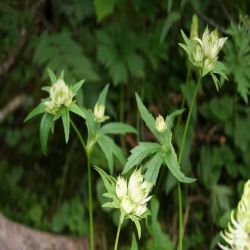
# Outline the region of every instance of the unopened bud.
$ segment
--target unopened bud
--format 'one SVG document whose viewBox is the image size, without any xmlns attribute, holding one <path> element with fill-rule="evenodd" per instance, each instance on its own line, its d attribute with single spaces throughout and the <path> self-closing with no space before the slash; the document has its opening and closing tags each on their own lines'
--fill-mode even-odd
<svg viewBox="0 0 250 250">
<path fill-rule="evenodd" d="M 122 199 L 125 195 L 126 197 L 127 191 L 127 184 L 126 180 L 122 177 L 119 176 L 116 183 L 116 194 L 119 199 Z"/>
<path fill-rule="evenodd" d="M 165 122 L 163 117 L 161 115 L 157 115 L 159 116 L 156 118 L 155 126 L 158 132 L 162 133 L 163 132 L 166 130 L 167 126 Z"/>
</svg>

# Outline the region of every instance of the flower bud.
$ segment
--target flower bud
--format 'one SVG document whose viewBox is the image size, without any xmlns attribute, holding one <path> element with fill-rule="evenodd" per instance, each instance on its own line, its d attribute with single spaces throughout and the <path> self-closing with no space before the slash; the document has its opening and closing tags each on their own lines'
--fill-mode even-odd
<svg viewBox="0 0 250 250">
<path fill-rule="evenodd" d="M 122 205 L 120 205 L 122 209 L 125 213 L 130 214 L 133 210 L 135 208 L 136 204 L 134 204 L 128 196 L 124 196 L 122 199 L 121 204 Z"/>
<path fill-rule="evenodd" d="M 104 115 L 105 113 L 105 106 L 101 104 L 96 103 L 95 107 L 94 108 L 94 117 L 95 121 L 99 123 L 103 122 L 109 118 L 109 117 Z"/>
<path fill-rule="evenodd" d="M 193 56 L 195 63 L 201 64 L 200 63 L 202 62 L 203 58 L 203 54 L 202 49 L 200 45 L 201 44 L 197 44 L 195 47 L 195 51 Z"/>
<path fill-rule="evenodd" d="M 163 117 L 161 115 L 157 115 L 159 116 L 156 118 L 155 126 L 158 132 L 162 133 L 163 132 L 166 130 L 167 126 L 165 122 Z"/>
<path fill-rule="evenodd" d="M 126 197 L 127 191 L 127 184 L 126 180 L 122 177 L 119 176 L 116 183 L 116 194 L 119 199 L 122 199 L 125 195 Z"/>
<path fill-rule="evenodd" d="M 192 18 L 192 20 L 190 32 L 190 38 L 193 39 L 196 37 L 198 37 L 198 32 L 199 20 L 197 16 L 198 15 L 193 15 Z"/>
</svg>

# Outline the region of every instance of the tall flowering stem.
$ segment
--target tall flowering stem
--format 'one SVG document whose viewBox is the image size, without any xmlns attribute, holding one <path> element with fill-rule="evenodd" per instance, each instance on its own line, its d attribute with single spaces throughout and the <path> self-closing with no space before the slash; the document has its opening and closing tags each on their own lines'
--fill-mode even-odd
<svg viewBox="0 0 250 250">
<path fill-rule="evenodd" d="M 90 162 L 91 160 L 91 151 L 87 150 L 87 148 L 82 136 L 80 132 L 74 122 L 71 120 L 70 122 L 77 135 L 78 138 L 83 148 L 85 154 L 87 158 L 88 177 L 88 194 L 89 212 L 89 221 L 90 239 L 90 249 L 93 250 L 94 250 L 94 234 L 93 215 L 93 206 L 92 187 L 91 168 Z"/>
<path fill-rule="evenodd" d="M 200 74 L 195 90 L 193 94 L 191 103 L 188 114 L 187 119 L 185 125 L 184 132 L 182 138 L 179 155 L 178 156 L 178 161 L 179 165 L 180 165 L 182 161 L 183 153 L 186 141 L 187 133 L 190 122 L 191 117 L 197 94 L 200 87 L 202 77 Z M 178 195 L 179 213 L 179 250 L 182 250 L 183 234 L 183 218 L 182 213 L 183 215 L 182 208 L 182 196 L 181 185 L 179 181 L 178 183 L 177 189 Z"/>
</svg>

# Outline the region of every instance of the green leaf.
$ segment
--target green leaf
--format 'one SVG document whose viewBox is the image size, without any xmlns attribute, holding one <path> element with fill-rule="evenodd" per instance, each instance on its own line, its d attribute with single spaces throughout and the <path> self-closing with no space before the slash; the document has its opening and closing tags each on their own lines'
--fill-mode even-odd
<svg viewBox="0 0 250 250">
<path fill-rule="evenodd" d="M 138 247 L 135 235 L 134 236 L 134 232 L 132 236 L 131 250 L 138 250 Z"/>
<path fill-rule="evenodd" d="M 64 80 L 64 70 L 62 70 L 60 74 L 59 79 Z"/>
<path fill-rule="evenodd" d="M 188 47 L 188 48 L 192 48 L 193 46 L 192 42 L 191 41 L 185 34 L 183 31 L 184 30 L 181 30 L 181 34 L 185 42 Z"/>
<path fill-rule="evenodd" d="M 90 110 L 86 110 L 85 115 L 86 123 L 88 131 L 88 139 L 89 139 L 95 136 L 96 132 L 96 124 L 94 120 L 92 111 Z"/>
<path fill-rule="evenodd" d="M 40 126 L 40 139 L 41 147 L 43 154 L 47 155 L 47 147 L 48 137 L 51 127 L 53 124 L 53 122 L 54 116 L 50 114 L 46 113 L 44 113 L 44 114 L 41 121 Z"/>
<path fill-rule="evenodd" d="M 142 142 L 137 146 L 131 150 L 131 154 L 128 159 L 124 168 L 123 173 L 124 174 L 126 173 L 135 166 L 139 164 L 147 157 L 161 150 L 161 145 L 158 143 L 146 142 Z"/>
<path fill-rule="evenodd" d="M 114 9 L 116 0 L 95 0 L 94 3 L 95 5 L 97 18 L 98 22 L 102 20 L 105 17 L 111 14 L 113 14 L 112 13 Z"/>
<path fill-rule="evenodd" d="M 51 82 L 53 83 L 57 82 L 57 78 L 54 73 L 49 67 L 47 70 L 47 71 L 49 75 Z"/>
<path fill-rule="evenodd" d="M 64 113 L 63 111 L 62 118 L 64 131 L 65 137 L 65 142 L 68 143 L 70 131 L 70 115 L 68 110 L 66 108 Z"/>
<path fill-rule="evenodd" d="M 139 240 L 141 236 L 141 226 L 138 218 L 134 216 L 130 216 L 130 218 L 134 223 L 136 227 L 138 235 Z"/>
<path fill-rule="evenodd" d="M 50 88 L 52 87 L 48 86 L 45 86 L 41 88 L 42 90 L 48 93 L 50 93 Z"/>
<path fill-rule="evenodd" d="M 166 121 L 165 121 L 167 125 L 167 127 L 170 131 L 172 129 L 175 117 L 181 115 L 184 111 L 186 109 L 181 109 L 177 110 L 173 112 L 166 117 Z"/>
<path fill-rule="evenodd" d="M 154 185 L 155 185 L 159 172 L 161 166 L 163 162 L 163 153 L 162 151 L 158 151 L 149 161 L 148 160 L 144 166 L 146 170 L 145 177 L 145 179 L 149 182 L 150 182 Z"/>
<path fill-rule="evenodd" d="M 114 141 L 113 140 L 109 138 L 110 140 L 110 142 L 111 150 L 116 157 L 120 162 L 122 166 L 124 166 L 126 161 L 124 154 L 120 147 L 116 145 Z"/>
<path fill-rule="evenodd" d="M 45 112 L 45 107 L 43 103 L 41 103 L 31 111 L 26 117 L 24 121 L 25 122 L 29 121 L 29 120 L 38 115 Z"/>
<path fill-rule="evenodd" d="M 102 91 L 99 96 L 97 103 L 100 105 L 105 105 L 106 101 L 107 94 L 109 89 L 109 84 L 107 84 Z"/>
<path fill-rule="evenodd" d="M 55 32 L 49 33 L 46 31 L 42 32 L 37 38 L 37 42 L 34 53 L 33 58 L 35 63 L 42 67 L 49 67 L 54 70 L 55 74 L 59 73 L 62 69 L 65 70 L 65 73 L 69 82 L 75 82 L 79 79 L 83 78 L 89 81 L 96 81 L 100 80 L 94 65 L 90 59 L 86 54 L 84 48 L 78 44 L 72 36 L 71 32 L 64 30 L 60 32 Z M 52 82 L 55 82 L 55 78 L 51 74 Z M 47 78 L 47 74 L 43 74 L 43 79 Z M 62 57 L 68 59 L 62 61 Z"/>
<path fill-rule="evenodd" d="M 100 168 L 96 166 L 95 165 L 95 170 L 99 173 L 103 181 L 104 185 L 108 192 L 109 193 L 111 194 L 115 192 L 115 185 L 116 179 L 113 177 L 109 175 L 103 170 Z"/>
<path fill-rule="evenodd" d="M 87 110 L 83 107 L 78 106 L 74 101 L 70 106 L 69 109 L 70 111 L 78 115 L 84 119 L 86 119 L 86 113 L 89 111 Z"/>
<path fill-rule="evenodd" d="M 100 132 L 102 132 L 104 134 L 123 134 L 123 135 L 127 133 L 137 133 L 137 132 L 132 126 L 119 122 L 112 122 L 107 124 L 102 127 L 101 126 Z"/>
<path fill-rule="evenodd" d="M 163 26 L 160 39 L 160 43 L 162 44 L 164 42 L 165 38 L 167 35 L 170 29 L 173 25 L 176 22 L 180 19 L 181 15 L 179 13 L 172 11 L 174 12 L 170 12 L 170 13 L 167 17 L 163 25 Z"/>
<path fill-rule="evenodd" d="M 73 93 L 76 94 L 82 86 L 85 81 L 86 80 L 82 80 L 74 84 L 70 87 Z"/>
<path fill-rule="evenodd" d="M 108 137 L 104 135 L 103 135 L 99 137 L 98 136 L 97 142 L 100 146 L 108 162 L 108 166 L 109 166 L 110 173 L 113 173 L 113 154 L 111 150 L 111 145 Z"/>
<path fill-rule="evenodd" d="M 156 129 L 155 126 L 155 121 L 154 117 L 150 114 L 142 102 L 138 94 L 136 92 L 136 99 L 138 108 L 140 112 L 142 118 L 151 132 L 153 133 L 158 140 L 159 141 L 161 140 L 159 134 Z"/>
<path fill-rule="evenodd" d="M 212 72 L 211 75 L 215 85 L 217 91 L 219 91 L 220 86 L 220 82 L 218 78 L 216 76 L 216 74 L 215 76 Z"/>
<path fill-rule="evenodd" d="M 180 181 L 181 182 L 187 183 L 191 183 L 195 181 L 195 179 L 188 177 L 185 176 L 181 171 L 179 164 L 178 164 L 176 155 L 172 146 L 171 144 L 171 149 L 165 153 L 164 159 L 166 164 L 170 171 L 176 179 Z"/>
</svg>

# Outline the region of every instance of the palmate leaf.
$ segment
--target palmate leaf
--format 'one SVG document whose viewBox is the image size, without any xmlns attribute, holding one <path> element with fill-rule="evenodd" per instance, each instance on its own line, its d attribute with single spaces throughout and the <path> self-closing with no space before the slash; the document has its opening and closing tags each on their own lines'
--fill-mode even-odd
<svg viewBox="0 0 250 250">
<path fill-rule="evenodd" d="M 79 79 L 83 78 L 89 81 L 95 81 L 99 80 L 99 77 L 96 70 L 95 71 L 94 65 L 84 52 L 82 47 L 75 41 L 70 32 L 64 31 L 60 32 L 56 32 L 49 34 L 46 31 L 37 37 L 37 40 L 33 59 L 38 65 L 48 67 L 52 69 L 57 73 L 64 69 L 67 76 L 67 80 L 73 82 Z M 47 74 L 43 74 L 43 79 L 47 78 Z M 55 81 L 54 77 L 51 78 L 52 82 Z"/>
<path fill-rule="evenodd" d="M 102 132 L 104 134 L 123 134 L 123 135 L 127 133 L 137 133 L 136 128 L 135 130 L 132 126 L 119 122 L 112 122 L 105 125 L 100 128 L 100 132 Z"/>
<path fill-rule="evenodd" d="M 53 127 L 54 120 L 54 116 L 48 113 L 44 113 L 44 114 L 41 121 L 40 126 L 40 139 L 41 147 L 43 154 L 47 155 L 47 147 L 48 137 L 51 127 Z"/>
<path fill-rule="evenodd" d="M 146 170 L 145 174 L 145 178 L 146 180 L 154 185 L 155 185 L 159 172 L 159 171 L 164 159 L 163 155 L 163 151 L 159 151 L 148 161 L 146 163 L 144 166 L 144 167 Z"/>
<path fill-rule="evenodd" d="M 138 108 L 140 112 L 142 118 L 151 132 L 153 133 L 158 140 L 159 142 L 161 139 L 155 127 L 155 121 L 154 117 L 150 114 L 142 102 L 138 94 L 136 92 L 136 99 Z"/>
<path fill-rule="evenodd" d="M 165 151 L 164 159 L 165 163 L 170 171 L 176 179 L 180 181 L 181 182 L 187 183 L 191 183 L 195 181 L 195 179 L 188 177 L 187 177 L 182 173 L 179 165 L 177 159 L 174 149 L 171 144 L 170 151 L 169 149 L 166 153 Z"/>
<path fill-rule="evenodd" d="M 41 103 L 31 111 L 27 116 L 24 121 L 25 122 L 29 121 L 29 120 L 38 115 L 45 112 L 45 107 L 43 103 Z"/>
<path fill-rule="evenodd" d="M 130 170 L 135 166 L 141 163 L 144 159 L 153 154 L 161 150 L 161 146 L 159 143 L 145 142 L 140 142 L 138 146 L 137 146 L 131 150 L 131 154 L 128 159 L 124 168 L 123 173 L 124 174 L 128 172 Z"/>
</svg>

